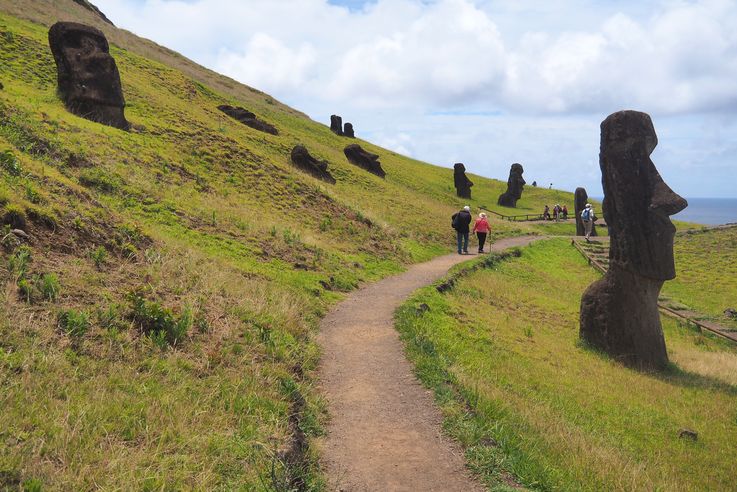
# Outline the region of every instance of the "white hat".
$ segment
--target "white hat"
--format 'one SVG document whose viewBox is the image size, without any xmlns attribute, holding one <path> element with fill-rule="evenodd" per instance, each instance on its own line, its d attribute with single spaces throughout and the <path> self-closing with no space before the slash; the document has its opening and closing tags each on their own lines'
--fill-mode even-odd
<svg viewBox="0 0 737 492">
<path fill-rule="evenodd" d="M 586 208 L 590 208 L 593 206 L 589 203 L 587 203 L 585 207 Z"/>
<path fill-rule="evenodd" d="M 466 211 L 470 211 L 470 206 L 467 205 L 462 208 Z"/>
</svg>

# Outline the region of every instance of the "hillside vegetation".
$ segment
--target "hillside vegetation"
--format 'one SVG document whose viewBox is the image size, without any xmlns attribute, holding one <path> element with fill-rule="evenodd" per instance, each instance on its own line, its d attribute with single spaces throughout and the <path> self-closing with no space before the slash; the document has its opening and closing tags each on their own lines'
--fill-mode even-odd
<svg viewBox="0 0 737 492">
<path fill-rule="evenodd" d="M 4 288 L 0 323 L 0 488 L 35 487 L 72 490 L 128 488 L 148 490 L 318 487 L 321 481 L 309 443 L 325 415 L 311 376 L 319 356 L 312 335 L 319 317 L 349 289 L 451 249 L 449 216 L 465 203 L 454 196 L 452 170 L 412 160 L 359 140 L 366 150 L 379 154 L 388 176 L 383 180 L 347 163 L 342 151 L 349 141 L 265 94 L 208 71 L 166 49 L 105 24 L 95 14 L 70 1 L 0 1 L 0 215 L 3 221 L 0 272 Z M 131 132 L 125 132 L 81 119 L 67 112 L 56 93 L 56 68 L 47 43 L 47 27 L 59 18 L 93 24 L 107 32 L 122 80 Z M 328 160 L 336 185 L 321 182 L 291 167 L 288 153 L 300 142 L 316 157 Z M 221 103 L 245 107 L 280 130 L 276 137 L 247 127 L 216 110 Z M 473 208 L 494 203 L 506 183 L 473 176 Z M 571 194 L 537 189 L 522 198 L 520 209 L 532 210 Z M 531 230 L 530 226 L 493 221 L 495 236 Z M 30 237 L 16 241 L 10 227 L 22 227 Z M 499 163 L 500 174 L 505 177 L 510 163 Z"/>
<path fill-rule="evenodd" d="M 524 249 L 520 258 L 494 262 L 493 267 L 463 276 L 454 289 L 442 295 L 432 286 L 421 291 L 397 312 L 398 326 L 420 379 L 433 389 L 445 415 L 445 428 L 466 446 L 468 463 L 493 488 L 505 489 L 511 476 L 530 488 L 546 490 L 732 490 L 734 486 L 734 458 L 737 454 L 737 346 L 691 329 L 666 316 L 662 320 L 672 368 L 662 374 L 648 374 L 629 369 L 578 343 L 580 293 L 599 276 L 564 238 L 538 242 Z M 708 234 L 677 237 L 678 273 L 685 279 L 693 278 L 692 265 L 683 263 L 684 251 L 707 238 Z M 705 269 L 699 288 L 708 290 L 710 279 L 719 277 Z M 684 429 L 698 433 L 696 441 L 680 434 Z M 423 302 L 429 309 L 416 309 Z"/>
</svg>

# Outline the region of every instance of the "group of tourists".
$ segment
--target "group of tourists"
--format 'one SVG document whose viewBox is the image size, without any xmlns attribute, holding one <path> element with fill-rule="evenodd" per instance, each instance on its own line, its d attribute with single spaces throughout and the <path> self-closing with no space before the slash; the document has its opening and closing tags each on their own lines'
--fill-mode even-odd
<svg viewBox="0 0 737 492">
<path fill-rule="evenodd" d="M 463 209 L 452 215 L 452 226 L 455 230 L 457 234 L 457 250 L 458 254 L 468 254 L 468 249 L 469 235 L 472 231 L 476 234 L 478 241 L 478 253 L 483 253 L 487 237 L 490 232 L 490 228 L 486 213 L 481 212 L 471 228 L 472 217 L 470 206 L 466 205 Z"/>
<path fill-rule="evenodd" d="M 560 220 L 567 220 L 568 216 L 568 210 L 566 205 L 561 206 L 557 203 L 553 208 L 552 217 L 556 222 Z M 546 204 L 544 209 L 543 216 L 543 220 L 551 220 L 551 214 L 549 206 Z"/>
</svg>

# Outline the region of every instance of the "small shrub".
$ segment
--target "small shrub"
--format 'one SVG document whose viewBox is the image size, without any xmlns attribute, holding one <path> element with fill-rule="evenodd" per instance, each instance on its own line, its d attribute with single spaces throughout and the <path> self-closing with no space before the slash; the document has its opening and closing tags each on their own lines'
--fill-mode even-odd
<svg viewBox="0 0 737 492">
<path fill-rule="evenodd" d="M 65 333 L 74 337 L 81 337 L 87 332 L 90 326 L 88 315 L 83 311 L 78 311 L 71 309 L 60 312 L 58 316 L 58 327 Z"/>
<path fill-rule="evenodd" d="M 177 317 L 171 310 L 162 306 L 157 302 L 148 300 L 139 292 L 133 292 L 128 295 L 130 306 L 130 317 L 139 330 L 149 335 L 156 345 L 161 346 L 159 342 L 163 341 L 173 346 L 179 343 L 185 337 L 193 322 L 192 311 L 186 307 L 181 316 Z"/>
<path fill-rule="evenodd" d="M 20 297 L 26 302 L 30 304 L 33 300 L 34 289 L 31 281 L 22 277 L 17 283 Z"/>
<path fill-rule="evenodd" d="M 0 188 L 0 207 L 3 207 L 8 204 L 10 199 L 7 190 L 3 188 Z"/>
<path fill-rule="evenodd" d="M 121 247 L 121 255 L 125 258 L 132 260 L 136 260 L 138 253 L 138 249 L 131 243 L 126 242 Z"/>
<path fill-rule="evenodd" d="M 96 311 L 96 316 L 99 326 L 108 330 L 112 330 L 122 328 L 123 322 L 123 317 L 121 313 L 121 307 L 117 304 L 112 304 L 105 309 L 98 307 Z"/>
<path fill-rule="evenodd" d="M 61 288 L 60 284 L 56 275 L 52 273 L 41 275 L 37 282 L 37 286 L 43 300 L 53 302 L 56 300 Z"/>
<path fill-rule="evenodd" d="M 23 245 L 16 250 L 10 258 L 9 263 L 9 269 L 16 277 L 18 279 L 24 278 L 28 271 L 28 267 L 32 260 L 32 250 L 27 246 Z"/>
<path fill-rule="evenodd" d="M 90 252 L 90 257 L 98 270 L 101 270 L 105 263 L 107 258 L 107 251 L 104 246 L 100 246 L 94 250 Z"/>
<path fill-rule="evenodd" d="M 26 184 L 25 189 L 26 198 L 33 204 L 39 204 L 43 202 L 43 198 L 41 194 L 30 184 Z"/>
<path fill-rule="evenodd" d="M 22 172 L 22 167 L 19 160 L 17 158 L 10 150 L 6 150 L 0 153 L 0 166 L 4 171 L 13 176 L 19 176 Z"/>
</svg>

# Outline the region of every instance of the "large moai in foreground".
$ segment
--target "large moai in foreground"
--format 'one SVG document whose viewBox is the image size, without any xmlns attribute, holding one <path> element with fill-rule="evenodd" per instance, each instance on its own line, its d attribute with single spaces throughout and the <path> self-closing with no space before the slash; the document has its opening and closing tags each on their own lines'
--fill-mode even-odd
<svg viewBox="0 0 737 492">
<path fill-rule="evenodd" d="M 471 187 L 473 186 L 473 182 L 465 175 L 466 170 L 463 163 L 455 163 L 454 166 L 454 185 L 456 189 L 458 197 L 470 199 L 471 197 Z"/>
<path fill-rule="evenodd" d="M 522 176 L 524 170 L 522 165 L 518 163 L 511 164 L 510 172 L 507 184 L 507 189 L 505 193 L 501 194 L 498 198 L 498 205 L 507 207 L 516 208 L 516 203 L 521 197 L 525 182 Z"/>
<path fill-rule="evenodd" d="M 629 366 L 646 370 L 658 370 L 666 367 L 668 360 L 657 303 L 659 293 L 664 281 L 675 277 L 673 246 L 675 228 L 668 217 L 687 207 L 687 201 L 672 191 L 662 179 L 649 156 L 657 145 L 657 137 L 649 114 L 633 111 L 621 111 L 611 115 L 601 123 L 600 164 L 604 194 L 604 216 L 609 227 L 610 240 L 609 269 L 602 279 L 591 284 L 582 296 L 580 315 L 580 335 L 587 343 Z"/>
<path fill-rule="evenodd" d="M 579 187 L 575 189 L 574 198 L 574 208 L 576 228 L 576 236 L 585 236 L 585 230 L 581 214 L 588 202 L 588 196 L 585 188 Z M 597 236 L 596 228 L 596 224 L 593 222 L 590 236 Z"/>
<path fill-rule="evenodd" d="M 48 32 L 49 44 L 57 66 L 58 91 L 68 110 L 77 115 L 90 120 L 121 129 L 127 130 L 130 126 L 124 115 L 124 100 L 120 77 L 115 61 L 109 52 L 109 45 L 104 34 L 100 30 L 90 26 L 71 22 L 56 22 Z"/>
</svg>

